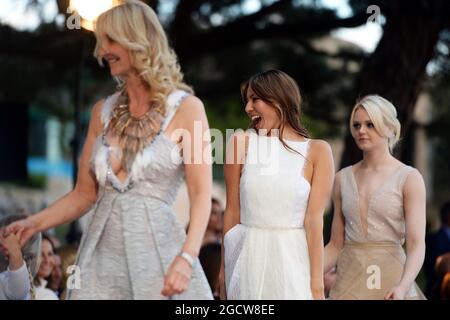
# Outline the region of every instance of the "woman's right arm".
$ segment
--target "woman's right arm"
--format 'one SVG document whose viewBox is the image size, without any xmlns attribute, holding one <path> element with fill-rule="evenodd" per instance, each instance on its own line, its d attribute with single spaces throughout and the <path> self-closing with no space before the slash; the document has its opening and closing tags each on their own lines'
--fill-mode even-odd
<svg viewBox="0 0 450 320">
<path fill-rule="evenodd" d="M 226 159 L 224 167 L 224 175 L 226 187 L 226 207 L 224 212 L 223 233 L 222 239 L 221 262 L 219 277 L 220 299 L 225 300 L 226 299 L 224 255 L 224 237 L 227 232 L 236 225 L 240 223 L 240 205 L 239 188 L 241 171 L 245 156 L 245 151 L 248 140 L 245 134 L 236 134 L 232 136 L 227 146 Z"/>
<path fill-rule="evenodd" d="M 332 224 L 331 235 L 330 240 L 326 246 L 324 250 L 324 274 L 330 271 L 336 265 L 338 257 L 344 245 L 345 222 L 344 217 L 342 212 L 341 201 L 340 181 L 341 179 L 340 172 L 338 172 L 335 177 L 333 192 L 333 196 L 334 212 Z"/>
<path fill-rule="evenodd" d="M 91 170 L 89 164 L 96 137 L 102 132 L 101 113 L 104 101 L 102 100 L 94 104 L 86 140 L 81 156 L 79 164 L 79 170 L 75 188 L 47 208 L 38 213 L 31 216 L 24 220 L 18 221 L 11 224 L 6 228 L 6 234 L 13 233 L 22 232 L 21 242 L 22 246 L 34 234 L 65 223 L 75 220 L 85 214 L 96 201 L 98 188 L 95 176 Z"/>
</svg>

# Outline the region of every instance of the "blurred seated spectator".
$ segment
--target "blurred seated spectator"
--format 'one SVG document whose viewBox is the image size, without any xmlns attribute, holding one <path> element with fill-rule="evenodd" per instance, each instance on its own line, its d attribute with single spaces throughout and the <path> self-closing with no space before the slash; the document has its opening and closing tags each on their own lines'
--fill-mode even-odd
<svg viewBox="0 0 450 320">
<path fill-rule="evenodd" d="M 435 269 L 437 278 L 435 289 L 432 296 L 436 299 L 443 300 L 450 300 L 450 252 L 439 256 L 436 260 L 436 265 Z"/>
<path fill-rule="evenodd" d="M 78 247 L 81 239 L 82 233 L 77 222 L 76 221 L 71 223 L 68 231 L 66 235 L 66 239 L 67 245 L 61 247 L 61 243 L 57 237 L 47 233 L 46 237 L 50 239 L 54 253 L 52 257 L 53 261 L 53 267 L 50 276 L 43 280 L 47 281 L 46 287 L 54 292 L 59 299 L 64 299 L 67 292 L 66 287 L 67 279 L 69 275 L 66 272 L 69 266 L 75 264 Z"/>
<path fill-rule="evenodd" d="M 39 266 L 39 262 L 41 239 L 41 234 L 37 232 L 21 249 L 21 254 L 25 269 L 22 268 L 15 273 L 13 278 L 7 269 L 10 268 L 9 252 L 4 252 L 4 249 L 9 250 L 2 245 L 0 252 L 0 300 L 5 298 L 12 299 L 7 295 L 11 293 L 11 287 L 7 288 L 3 287 L 7 291 L 2 290 L 2 284 L 8 286 L 14 285 L 13 295 L 17 295 L 18 290 L 26 287 L 29 291 L 24 298 L 21 293 L 21 299 L 35 299 L 35 289 L 31 282 L 38 270 Z M 3 237 L 3 232 L 2 228 L 15 221 L 25 219 L 28 215 L 21 213 L 17 214 L 8 214 L 0 219 L 0 237 Z"/>
<path fill-rule="evenodd" d="M 50 276 L 48 280 L 47 288 L 51 289 L 57 295 L 59 299 L 63 290 L 63 282 L 62 284 L 63 277 L 63 273 L 61 265 L 61 259 L 60 255 L 55 253 L 53 256 L 54 265 Z"/>
<path fill-rule="evenodd" d="M 54 251 L 55 253 L 61 246 L 61 242 L 56 236 L 52 234 L 46 233 L 46 235 L 50 240 L 52 243 Z"/>
<path fill-rule="evenodd" d="M 450 272 L 448 272 L 443 279 L 440 290 L 440 299 L 443 300 L 450 300 Z"/>
<path fill-rule="evenodd" d="M 204 239 L 202 245 L 213 243 L 221 243 L 222 238 L 223 220 L 223 209 L 221 204 L 219 200 L 215 198 L 212 198 L 211 202 L 211 212 L 209 222 L 206 229 Z"/>
<path fill-rule="evenodd" d="M 200 262 L 202 266 L 206 276 L 209 284 L 213 293 L 214 298 L 217 300 L 219 299 L 219 283 L 218 278 L 220 269 L 221 259 L 221 244 L 216 242 L 212 242 L 202 246 L 200 251 L 199 258 Z"/>
<path fill-rule="evenodd" d="M 433 293 L 436 293 L 437 277 L 435 270 L 436 263 L 436 259 L 440 256 L 450 251 L 450 200 L 442 205 L 440 212 L 441 228 L 435 233 L 428 235 L 426 239 L 426 250 L 424 266 L 427 279 L 426 295 L 430 299 L 434 299 Z"/>
<path fill-rule="evenodd" d="M 53 244 L 50 238 L 45 234 L 43 234 L 41 244 L 41 252 L 39 268 L 34 280 L 36 300 L 58 300 L 57 296 L 51 289 L 47 288 L 48 280 L 53 270 L 54 266 L 54 262 L 53 258 L 55 249 Z"/>
</svg>

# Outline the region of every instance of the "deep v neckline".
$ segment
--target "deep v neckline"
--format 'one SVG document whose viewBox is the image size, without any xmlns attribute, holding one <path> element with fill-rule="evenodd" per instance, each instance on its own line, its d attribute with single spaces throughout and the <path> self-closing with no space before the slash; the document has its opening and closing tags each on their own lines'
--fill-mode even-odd
<svg viewBox="0 0 450 320">
<path fill-rule="evenodd" d="M 367 239 L 369 232 L 369 223 L 368 223 L 371 206 L 374 198 L 384 189 L 386 185 L 393 180 L 393 179 L 404 167 L 403 165 L 399 165 L 393 172 L 393 173 L 389 175 L 387 179 L 386 179 L 378 186 L 377 186 L 367 199 L 367 202 L 365 216 L 366 227 L 364 228 L 362 215 L 361 208 L 361 199 L 358 184 L 353 170 L 354 166 L 352 165 L 350 168 L 350 172 L 352 183 L 353 190 L 356 198 L 359 223 L 362 232 L 366 239 Z"/>
<path fill-rule="evenodd" d="M 161 129 L 155 136 L 149 144 L 143 148 L 141 152 L 137 155 L 130 167 L 130 170 L 124 180 L 119 179 L 117 175 L 112 168 L 110 160 L 111 154 L 111 146 L 107 140 L 106 136 L 102 136 L 102 143 L 103 147 L 107 148 L 106 160 L 107 162 L 107 175 L 112 183 L 115 185 L 120 192 L 124 192 L 131 188 L 133 183 L 132 179 L 132 175 L 133 169 L 136 163 L 136 158 L 142 156 L 143 153 L 148 152 L 153 145 L 157 139 L 165 139 L 173 147 L 178 147 L 178 144 L 174 141 Z M 123 170 L 122 168 L 119 170 Z"/>
<path fill-rule="evenodd" d="M 115 145 L 111 145 L 107 134 L 107 128 L 110 121 L 113 104 L 112 99 L 117 95 L 110 96 L 105 102 L 106 106 L 102 112 L 103 131 L 100 136 L 102 148 L 104 148 L 105 158 L 103 161 L 105 162 L 105 181 L 109 181 L 112 187 L 121 193 L 131 189 L 134 182 L 134 172 L 141 161 L 137 161 L 139 157 L 144 157 L 154 146 L 158 139 L 163 139 L 162 143 L 166 144 L 170 147 L 180 148 L 177 142 L 172 140 L 167 134 L 167 128 L 169 127 L 178 108 L 181 103 L 189 94 L 182 90 L 176 90 L 169 94 L 166 103 L 167 109 L 160 128 L 153 138 L 136 156 L 136 157 L 131 164 L 126 176 L 123 180 L 119 179 L 117 175 L 113 170 L 111 164 L 111 156 L 112 148 L 119 146 Z M 124 169 L 120 168 L 117 172 L 120 172 Z"/>
</svg>

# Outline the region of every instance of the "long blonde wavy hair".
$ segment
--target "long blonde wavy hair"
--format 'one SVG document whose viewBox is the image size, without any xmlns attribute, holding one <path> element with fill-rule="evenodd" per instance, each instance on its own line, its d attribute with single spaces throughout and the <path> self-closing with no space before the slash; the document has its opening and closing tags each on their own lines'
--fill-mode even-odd
<svg viewBox="0 0 450 320">
<path fill-rule="evenodd" d="M 97 19 L 95 23 L 96 46 L 94 51 L 94 55 L 98 60 L 100 65 L 103 65 L 99 51 L 101 47 L 101 35 L 106 35 L 125 48 L 129 50 L 130 59 L 132 66 L 140 76 L 148 85 L 153 94 L 151 102 L 154 104 L 155 110 L 162 114 L 166 114 L 165 105 L 168 94 L 177 89 L 193 93 L 192 88 L 183 82 L 183 77 L 176 54 L 170 47 L 164 30 L 156 14 L 149 6 L 142 2 L 137 0 L 127 0 L 101 14 Z M 119 89 L 123 90 L 126 86 L 122 79 L 117 79 L 119 82 Z"/>
</svg>

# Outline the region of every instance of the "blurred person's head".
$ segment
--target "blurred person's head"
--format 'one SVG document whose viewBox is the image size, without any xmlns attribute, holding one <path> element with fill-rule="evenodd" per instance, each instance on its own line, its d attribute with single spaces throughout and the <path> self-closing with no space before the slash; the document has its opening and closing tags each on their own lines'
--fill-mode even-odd
<svg viewBox="0 0 450 320">
<path fill-rule="evenodd" d="M 450 252 L 448 252 L 446 253 L 441 255 L 436 258 L 435 268 L 436 274 L 439 277 L 443 277 L 445 274 L 450 272 Z"/>
<path fill-rule="evenodd" d="M 61 246 L 61 241 L 55 236 L 51 234 L 47 233 L 46 232 L 46 236 L 49 238 L 53 245 L 54 251 L 58 250 Z"/>
<path fill-rule="evenodd" d="M 37 233 L 31 237 L 28 241 L 22 248 L 22 255 L 25 262 L 30 273 L 32 278 L 38 273 L 39 263 L 41 240 L 41 233 Z M 0 229 L 16 221 L 26 219 L 29 215 L 22 213 L 18 214 L 14 214 L 8 215 L 0 219 Z M 6 270 L 9 263 L 7 259 L 0 250 L 0 273 Z"/>
<path fill-rule="evenodd" d="M 49 280 L 48 287 L 53 290 L 57 292 L 60 288 L 63 277 L 63 273 L 61 264 L 62 264 L 61 258 L 59 254 L 54 254 L 53 256 L 53 260 L 54 264 Z"/>
<path fill-rule="evenodd" d="M 448 272 L 443 278 L 440 289 L 440 299 L 443 300 L 450 300 L 450 272 Z"/>
<path fill-rule="evenodd" d="M 363 151 L 369 151 L 382 145 L 386 145 L 391 152 L 400 138 L 401 125 L 397 118 L 397 112 L 393 104 L 381 96 L 375 95 L 368 95 L 359 100 L 354 107 L 351 113 L 350 122 L 350 127 L 351 133 L 359 149 Z"/>
<path fill-rule="evenodd" d="M 54 255 L 55 249 L 51 239 L 46 234 L 42 234 L 41 249 L 40 263 L 37 275 L 37 278 L 41 279 L 45 279 L 49 277 L 53 271 L 54 265 Z"/>
<path fill-rule="evenodd" d="M 247 81 L 241 85 L 241 96 L 245 106 L 245 111 L 252 121 L 251 128 L 261 131 L 270 132 L 274 129 L 279 130 L 279 137 L 284 146 L 290 149 L 285 143 L 282 137 L 285 129 L 292 130 L 299 135 L 304 137 L 308 137 L 308 133 L 300 121 L 302 100 L 299 88 L 295 80 L 285 73 L 279 70 L 269 70 L 253 76 Z"/>
<path fill-rule="evenodd" d="M 169 93 L 178 88 L 192 93 L 192 89 L 183 82 L 183 77 L 176 55 L 169 45 L 165 32 L 155 12 L 147 4 L 137 0 L 129 0 L 102 13 L 97 19 L 95 25 L 95 35 L 97 41 L 94 54 L 101 65 L 103 59 L 109 64 L 111 75 L 117 79 L 122 86 L 126 87 L 126 81 L 131 77 L 139 77 L 142 81 L 154 94 L 155 109 L 165 111 L 165 100 Z"/>
<path fill-rule="evenodd" d="M 444 225 L 450 227 L 450 201 L 447 201 L 441 206 L 440 211 L 440 217 L 441 223 L 444 227 Z"/>
<path fill-rule="evenodd" d="M 221 232 L 223 227 L 223 211 L 222 206 L 219 200 L 215 198 L 212 198 L 211 203 L 211 212 L 209 221 L 207 229 L 213 231 L 217 232 Z"/>
<path fill-rule="evenodd" d="M 436 258 L 435 269 L 436 275 L 438 279 L 439 287 L 439 295 L 440 299 L 449 300 L 450 298 L 450 252 L 445 253 Z"/>
</svg>

